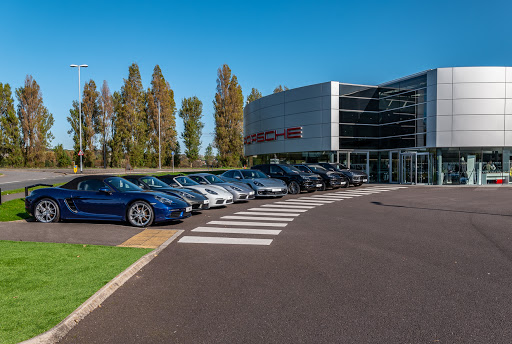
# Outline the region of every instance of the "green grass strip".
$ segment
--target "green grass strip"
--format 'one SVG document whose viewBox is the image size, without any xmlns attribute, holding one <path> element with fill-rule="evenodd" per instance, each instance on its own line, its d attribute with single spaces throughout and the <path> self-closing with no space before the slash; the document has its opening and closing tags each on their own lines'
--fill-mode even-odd
<svg viewBox="0 0 512 344">
<path fill-rule="evenodd" d="M 24 198 L 20 198 L 22 199 L 17 199 L 5 202 L 0 205 L 0 222 L 13 221 L 26 219 L 30 217 L 28 213 L 25 211 L 25 207 Z"/>
<path fill-rule="evenodd" d="M 103 286 L 141 257 L 152 250 L 144 249 L 86 245 L 0 241 L 0 343 L 16 343 L 33 337 L 54 327 Z"/>
</svg>

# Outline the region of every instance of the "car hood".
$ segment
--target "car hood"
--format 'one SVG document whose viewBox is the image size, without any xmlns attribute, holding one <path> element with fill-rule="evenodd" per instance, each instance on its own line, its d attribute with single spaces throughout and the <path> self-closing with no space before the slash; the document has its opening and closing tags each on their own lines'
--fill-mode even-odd
<svg viewBox="0 0 512 344">
<path fill-rule="evenodd" d="M 223 197 L 231 197 L 232 195 L 222 187 L 221 186 L 209 185 L 194 185 L 192 186 L 186 186 L 185 188 L 187 189 L 196 190 L 204 194 L 207 193 L 206 189 L 208 189 L 212 190 L 216 192 Z"/>
<path fill-rule="evenodd" d="M 259 182 L 260 183 L 267 187 L 278 187 L 282 188 L 285 187 L 285 186 L 281 180 L 272 178 L 253 178 L 255 179 L 250 179 L 250 180 Z"/>
</svg>

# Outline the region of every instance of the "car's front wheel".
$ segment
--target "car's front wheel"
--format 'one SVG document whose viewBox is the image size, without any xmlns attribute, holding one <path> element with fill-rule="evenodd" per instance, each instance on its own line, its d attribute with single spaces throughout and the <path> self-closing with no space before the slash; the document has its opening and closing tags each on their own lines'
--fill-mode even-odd
<svg viewBox="0 0 512 344">
<path fill-rule="evenodd" d="M 34 216 L 37 221 L 44 223 L 58 222 L 60 217 L 60 210 L 58 204 L 53 200 L 48 198 L 44 198 L 37 202 L 34 211 Z"/>
<path fill-rule="evenodd" d="M 142 201 L 137 201 L 130 205 L 127 214 L 128 221 L 132 226 L 139 227 L 144 227 L 149 226 L 153 222 L 154 216 L 153 210 L 151 206 L 147 203 Z"/>
<path fill-rule="evenodd" d="M 296 194 L 300 193 L 300 185 L 295 181 L 291 181 L 288 186 L 288 193 L 291 194 Z"/>
<path fill-rule="evenodd" d="M 326 183 L 324 182 L 322 182 L 322 185 L 319 190 L 321 191 L 325 191 L 327 188 Z"/>
</svg>

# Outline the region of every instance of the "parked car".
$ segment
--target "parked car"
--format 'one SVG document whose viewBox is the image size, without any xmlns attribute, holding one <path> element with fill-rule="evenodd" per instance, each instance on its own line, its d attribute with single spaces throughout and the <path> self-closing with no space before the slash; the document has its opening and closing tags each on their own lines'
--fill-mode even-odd
<svg viewBox="0 0 512 344">
<path fill-rule="evenodd" d="M 198 192 L 209 199 L 210 203 L 210 208 L 224 206 L 233 203 L 233 198 L 232 194 L 228 192 L 223 188 L 219 186 L 211 185 L 202 185 L 185 176 L 167 175 L 162 176 L 157 176 L 157 178 L 170 186 L 180 188 L 194 192 Z"/>
<path fill-rule="evenodd" d="M 192 208 L 189 204 L 182 200 L 159 192 L 145 191 L 123 178 L 112 176 L 81 176 L 61 186 L 34 190 L 25 200 L 25 207 L 28 213 L 33 215 L 37 221 L 47 223 L 60 221 L 60 219 L 89 220 L 127 221 L 134 227 L 146 227 L 153 223 L 186 218 L 190 216 Z"/>
<path fill-rule="evenodd" d="M 357 170 L 352 170 L 348 168 L 344 165 L 339 163 L 317 163 L 327 169 L 331 171 L 335 171 L 341 173 L 348 178 L 350 184 L 356 186 L 356 187 L 368 182 L 368 176 L 365 172 Z"/>
<path fill-rule="evenodd" d="M 226 191 L 230 192 L 233 196 L 233 202 L 246 201 L 255 198 L 255 191 L 247 185 L 242 183 L 228 182 L 213 174 L 207 173 L 188 174 L 189 178 L 193 180 L 202 185 L 215 185 L 223 187 Z"/>
<path fill-rule="evenodd" d="M 238 170 L 230 170 L 225 172 L 220 176 L 223 180 L 231 182 L 240 182 L 245 183 L 251 187 L 255 192 L 255 197 L 281 197 L 287 194 L 287 186 L 282 180 L 270 178 L 268 175 L 258 170 L 248 169 L 240 169 Z"/>
<path fill-rule="evenodd" d="M 192 206 L 192 211 L 196 212 L 209 209 L 209 199 L 199 193 L 181 189 L 171 187 L 167 184 L 153 176 L 141 175 L 128 175 L 123 177 L 141 188 L 145 190 L 150 190 L 162 192 L 170 195 L 176 197 L 181 198 Z"/>
<path fill-rule="evenodd" d="M 332 171 L 329 171 L 323 167 L 317 164 L 297 164 L 293 166 L 303 172 L 309 173 L 313 173 L 319 175 L 323 180 L 323 185 L 320 190 L 323 191 L 329 188 L 334 189 L 342 187 L 347 187 L 349 184 L 347 178 L 340 173 Z"/>
<path fill-rule="evenodd" d="M 258 169 L 270 176 L 272 178 L 280 179 L 286 183 L 288 189 L 288 193 L 293 194 L 297 194 L 303 191 L 312 192 L 322 188 L 323 185 L 321 177 L 316 174 L 302 172 L 293 166 L 286 164 L 262 164 L 260 165 L 253 166 L 253 169 Z"/>
</svg>

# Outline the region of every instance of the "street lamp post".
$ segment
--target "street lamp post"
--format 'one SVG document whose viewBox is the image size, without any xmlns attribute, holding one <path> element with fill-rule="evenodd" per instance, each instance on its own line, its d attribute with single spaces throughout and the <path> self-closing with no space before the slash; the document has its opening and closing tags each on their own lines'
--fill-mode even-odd
<svg viewBox="0 0 512 344">
<path fill-rule="evenodd" d="M 160 135 L 161 130 L 160 113 L 161 110 L 160 105 L 160 101 L 158 101 L 158 135 L 159 153 L 159 168 L 161 171 L 161 133 Z"/>
<path fill-rule="evenodd" d="M 81 87 L 80 78 L 80 69 L 81 67 L 86 68 L 89 66 L 84 64 L 80 65 L 77 65 L 73 64 L 69 66 L 72 67 L 77 67 L 78 69 L 78 85 L 79 105 L 79 146 L 80 152 L 82 152 L 83 154 L 82 147 L 82 134 L 81 115 L 81 96 L 80 85 Z M 83 173 L 82 163 L 82 159 L 83 155 L 80 155 L 80 173 Z"/>
</svg>

